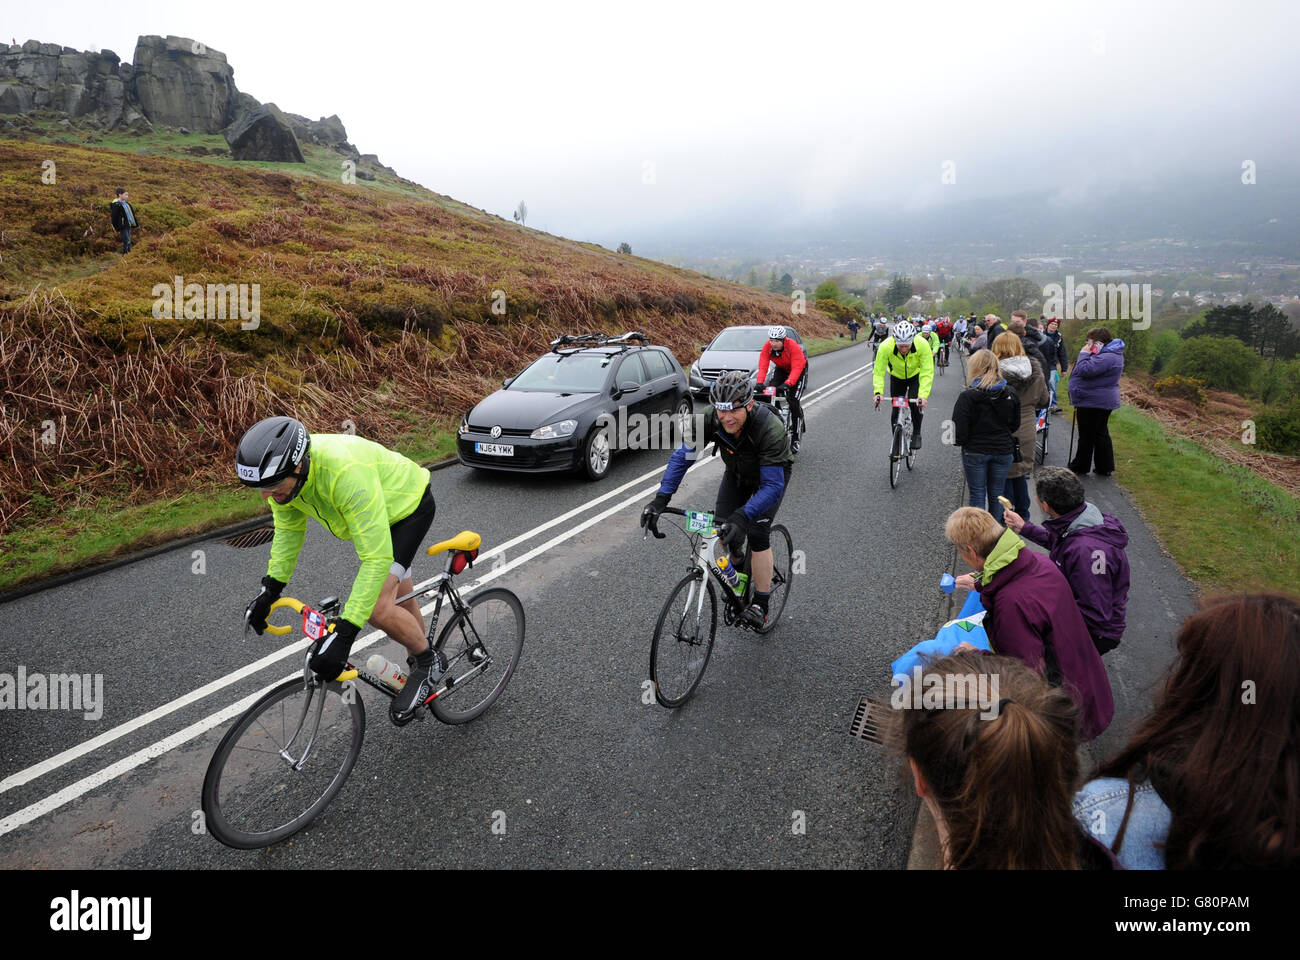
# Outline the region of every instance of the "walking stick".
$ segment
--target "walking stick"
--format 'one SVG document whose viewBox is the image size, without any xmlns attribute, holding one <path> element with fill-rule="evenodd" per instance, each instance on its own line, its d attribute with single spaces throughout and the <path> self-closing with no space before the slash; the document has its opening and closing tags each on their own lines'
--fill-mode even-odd
<svg viewBox="0 0 1300 960">
<path fill-rule="evenodd" d="M 1068 455 L 1067 464 L 1074 464 L 1075 449 L 1074 445 L 1077 416 L 1077 408 L 1072 408 L 1072 423 L 1070 440 L 1068 448 Z"/>
</svg>

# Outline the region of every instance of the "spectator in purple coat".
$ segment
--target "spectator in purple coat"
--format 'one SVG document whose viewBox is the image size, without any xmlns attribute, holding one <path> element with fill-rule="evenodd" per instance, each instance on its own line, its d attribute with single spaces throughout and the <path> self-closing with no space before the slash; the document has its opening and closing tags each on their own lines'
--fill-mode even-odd
<svg viewBox="0 0 1300 960">
<path fill-rule="evenodd" d="M 1063 686 L 1074 698 L 1080 709 L 1080 740 L 1092 740 L 1105 730 L 1113 718 L 1114 704 L 1108 676 L 1064 576 L 1048 558 L 1027 548 L 1023 539 L 1000 525 L 986 510 L 963 506 L 952 513 L 945 523 L 945 537 L 956 546 L 959 556 L 975 569 L 974 582 L 987 613 L 983 623 L 993 649 L 998 654 L 1015 657 L 1041 673 L 1052 685 Z"/>
<path fill-rule="evenodd" d="M 1068 582 L 1098 652 L 1104 654 L 1119 645 L 1126 625 L 1125 615 L 1130 581 L 1130 568 L 1125 551 L 1129 538 L 1121 522 L 1085 500 L 1083 484 L 1072 471 L 1062 467 L 1044 466 L 1035 475 L 1038 500 L 1048 518 L 1042 527 L 1027 521 L 1014 511 L 1004 511 L 1004 521 L 1008 527 L 1026 539 L 1046 548 Z"/>
<path fill-rule="evenodd" d="M 1110 476 L 1115 470 L 1114 452 L 1107 424 L 1110 414 L 1120 406 L 1119 380 L 1124 366 L 1124 342 L 1112 336 L 1106 327 L 1095 327 L 1087 333 L 1087 340 L 1076 361 L 1069 384 L 1069 396 L 1076 413 L 1079 436 L 1077 452 L 1068 467 L 1078 474 L 1085 475 L 1095 466 L 1097 476 Z"/>
</svg>

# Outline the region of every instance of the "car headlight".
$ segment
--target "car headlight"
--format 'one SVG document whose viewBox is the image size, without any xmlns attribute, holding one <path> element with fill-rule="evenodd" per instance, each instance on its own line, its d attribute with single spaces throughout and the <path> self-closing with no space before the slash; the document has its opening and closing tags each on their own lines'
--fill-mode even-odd
<svg viewBox="0 0 1300 960">
<path fill-rule="evenodd" d="M 559 439 L 573 434 L 577 425 L 577 420 L 570 419 L 543 426 L 533 431 L 530 435 L 531 439 L 542 440 Z"/>
<path fill-rule="evenodd" d="M 469 432 L 468 414 L 462 416 L 459 428 L 458 433 L 462 435 Z"/>
</svg>

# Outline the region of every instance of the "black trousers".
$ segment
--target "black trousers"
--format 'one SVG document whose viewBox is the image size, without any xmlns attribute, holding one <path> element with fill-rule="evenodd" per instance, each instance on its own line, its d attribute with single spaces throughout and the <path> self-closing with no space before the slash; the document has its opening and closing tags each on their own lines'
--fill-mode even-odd
<svg viewBox="0 0 1300 960">
<path fill-rule="evenodd" d="M 1115 466 L 1113 446 L 1108 430 L 1108 419 L 1113 411 L 1106 409 L 1075 407 L 1079 439 L 1077 451 L 1069 467 L 1077 473 L 1087 473 L 1094 468 L 1097 474 L 1109 474 L 1114 472 Z"/>
</svg>

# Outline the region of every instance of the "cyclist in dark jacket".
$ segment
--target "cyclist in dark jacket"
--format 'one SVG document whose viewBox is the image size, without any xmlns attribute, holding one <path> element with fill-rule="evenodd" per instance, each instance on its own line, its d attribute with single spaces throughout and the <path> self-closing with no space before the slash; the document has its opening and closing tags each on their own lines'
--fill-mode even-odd
<svg viewBox="0 0 1300 960">
<path fill-rule="evenodd" d="M 713 405 L 704 418 L 703 437 L 694 438 L 694 446 L 684 442 L 672 455 L 655 499 L 642 510 L 641 526 L 662 537 L 657 528 L 657 519 L 678 487 L 691 462 L 710 441 L 715 444 L 726 468 L 718 489 L 714 514 L 726 520 L 718 530 L 732 557 L 741 556 L 746 538 L 750 545 L 755 601 L 745 613 L 746 620 L 757 628 L 766 625 L 773 570 L 770 530 L 788 485 L 793 459 L 786 428 L 780 417 L 767 406 L 753 402 L 753 385 L 747 373 L 734 370 L 718 378 L 709 390 Z"/>
</svg>

